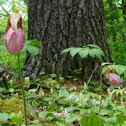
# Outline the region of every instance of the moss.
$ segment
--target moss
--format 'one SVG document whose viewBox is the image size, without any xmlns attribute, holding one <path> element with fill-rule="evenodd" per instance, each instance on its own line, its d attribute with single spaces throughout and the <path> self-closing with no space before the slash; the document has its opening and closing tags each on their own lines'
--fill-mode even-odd
<svg viewBox="0 0 126 126">
<path fill-rule="evenodd" d="M 51 122 L 46 121 L 42 121 L 44 122 L 40 122 L 45 126 L 56 126 L 56 124 L 50 121 Z"/>
<path fill-rule="evenodd" d="M 16 99 L 2 100 L 0 102 L 0 112 L 2 112 L 13 113 L 11 112 L 17 113 L 21 112 L 24 113 L 23 102 L 21 99 L 17 99 L 16 97 Z"/>
<path fill-rule="evenodd" d="M 43 124 L 46 126 L 57 126 L 55 124 L 45 123 Z"/>
</svg>

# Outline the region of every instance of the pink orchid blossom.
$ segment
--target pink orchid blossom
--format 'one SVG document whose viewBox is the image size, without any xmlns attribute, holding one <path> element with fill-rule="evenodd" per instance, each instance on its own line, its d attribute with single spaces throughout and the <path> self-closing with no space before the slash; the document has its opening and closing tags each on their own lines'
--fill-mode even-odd
<svg viewBox="0 0 126 126">
<path fill-rule="evenodd" d="M 22 16 L 21 18 L 20 14 L 16 13 L 12 13 L 14 14 L 11 14 L 8 20 L 8 24 L 5 32 L 5 44 L 7 49 L 10 53 L 14 55 L 19 53 L 23 48 L 25 43 L 25 36 L 24 32 L 22 28 Z"/>
<path fill-rule="evenodd" d="M 107 78 L 111 85 L 116 86 L 116 87 L 121 86 L 121 79 L 120 78 L 117 74 L 111 73 L 109 74 L 108 74 Z"/>
</svg>

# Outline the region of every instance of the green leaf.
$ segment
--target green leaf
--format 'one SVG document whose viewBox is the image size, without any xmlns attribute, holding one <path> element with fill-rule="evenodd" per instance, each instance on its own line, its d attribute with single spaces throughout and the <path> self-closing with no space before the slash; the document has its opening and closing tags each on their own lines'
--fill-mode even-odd
<svg viewBox="0 0 126 126">
<path fill-rule="evenodd" d="M 55 78 L 58 76 L 55 74 L 50 74 L 50 77 Z"/>
<path fill-rule="evenodd" d="M 30 40 L 32 46 L 36 46 L 40 44 L 40 42 L 36 39 L 32 40 Z"/>
<path fill-rule="evenodd" d="M 104 50 L 98 49 L 100 54 L 104 57 L 105 55 L 106 54 L 102 51 Z"/>
<path fill-rule="evenodd" d="M 102 72 L 102 74 L 106 72 L 107 68 L 108 67 L 103 67 Z"/>
<path fill-rule="evenodd" d="M 30 45 L 31 43 L 30 39 L 29 41 L 28 39 L 25 43 L 25 45 Z"/>
<path fill-rule="evenodd" d="M 96 48 L 101 48 L 99 46 L 92 44 L 88 44 L 87 46 L 89 47 Z"/>
<path fill-rule="evenodd" d="M 65 82 L 65 81 L 64 77 L 60 77 L 58 78 L 61 82 Z"/>
<path fill-rule="evenodd" d="M 8 51 L 7 50 L 5 45 L 0 45 L 0 50 L 4 51 Z"/>
<path fill-rule="evenodd" d="M 33 124 L 37 124 L 41 121 L 37 120 L 29 121 Z"/>
<path fill-rule="evenodd" d="M 117 117 L 110 117 L 106 119 L 105 120 L 108 125 L 111 125 L 116 126 L 117 125 L 116 118 Z"/>
<path fill-rule="evenodd" d="M 119 125 L 123 125 L 125 122 L 124 117 L 122 115 L 118 115 L 120 116 L 117 116 L 117 122 Z"/>
<path fill-rule="evenodd" d="M 105 109 L 102 109 L 100 113 L 100 115 L 105 116 L 113 113 L 113 111 Z"/>
<path fill-rule="evenodd" d="M 102 62 L 102 67 L 106 66 L 107 65 L 113 65 L 115 63 L 104 62 L 103 64 Z"/>
<path fill-rule="evenodd" d="M 88 53 L 88 49 L 86 48 L 80 51 L 79 52 L 80 57 L 83 58 L 87 57 Z"/>
<path fill-rule="evenodd" d="M 57 119 L 53 113 L 47 113 L 46 118 L 48 118 L 50 120 L 57 120 Z"/>
<path fill-rule="evenodd" d="M 120 71 L 119 69 L 117 73 L 120 75 L 122 74 L 126 71 L 126 67 L 124 66 L 120 66 Z"/>
<path fill-rule="evenodd" d="M 53 101 L 55 99 L 52 97 L 46 97 L 42 100 L 47 101 Z"/>
<path fill-rule="evenodd" d="M 124 73 L 124 78 L 126 78 L 126 70 Z"/>
<path fill-rule="evenodd" d="M 72 86 L 72 88 L 71 86 L 69 90 L 72 91 L 74 91 L 78 88 L 76 86 Z M 76 80 L 78 78 L 75 78 L 72 80 Z"/>
<path fill-rule="evenodd" d="M 80 121 L 80 125 L 83 126 L 104 126 L 103 122 L 100 117 L 94 114 L 90 114 L 92 115 L 87 115 L 89 116 L 85 115 L 83 116 Z"/>
<path fill-rule="evenodd" d="M 56 117 L 55 116 L 53 113 L 50 113 L 46 111 L 41 112 L 39 114 L 39 118 L 47 118 L 49 120 L 53 120 L 58 121 L 61 120 Z"/>
<path fill-rule="evenodd" d="M 87 100 L 87 102 L 89 107 L 93 107 L 94 106 L 91 99 Z"/>
<path fill-rule="evenodd" d="M 45 118 L 48 112 L 46 111 L 42 111 L 44 112 L 40 112 L 38 116 L 40 117 L 38 118 Z"/>
<path fill-rule="evenodd" d="M 73 57 L 81 50 L 83 49 L 81 48 L 74 48 L 70 51 L 70 55 Z"/>
<path fill-rule="evenodd" d="M 34 39 L 35 40 L 27 40 L 25 43 L 26 45 L 30 45 L 35 46 L 39 45 L 40 42 L 38 40 Z"/>
<path fill-rule="evenodd" d="M 126 66 L 118 65 L 111 65 L 116 71 L 119 75 L 123 74 L 126 70 Z"/>
<path fill-rule="evenodd" d="M 109 103 L 106 107 L 107 110 L 113 110 L 113 106 L 110 104 Z"/>
<path fill-rule="evenodd" d="M 76 47 L 69 47 L 71 48 L 64 49 L 61 53 L 61 55 L 70 51 Z"/>
<path fill-rule="evenodd" d="M 75 110 L 79 111 L 80 109 L 81 108 L 74 106 L 70 106 L 72 107 L 67 107 L 66 110 L 68 112 L 75 111 Z"/>
<path fill-rule="evenodd" d="M 116 70 L 119 75 L 123 74 L 126 70 L 126 67 L 121 65 L 118 65 L 116 69 Z"/>
<path fill-rule="evenodd" d="M 8 116 L 11 118 L 16 117 L 18 118 L 18 114 L 14 113 L 12 113 Z"/>
<path fill-rule="evenodd" d="M 100 59 L 101 59 L 101 55 L 99 49 L 92 49 L 92 52 Z"/>
<path fill-rule="evenodd" d="M 39 50 L 38 48 L 30 45 L 28 45 L 27 50 L 34 56 L 36 56 L 38 54 Z"/>
<path fill-rule="evenodd" d="M 28 46 L 27 47 L 26 43 L 21 51 L 22 52 L 26 51 Z"/>
<path fill-rule="evenodd" d="M 59 126 L 64 126 L 66 125 L 60 122 L 56 121 L 56 125 Z"/>
<path fill-rule="evenodd" d="M 69 94 L 67 90 L 63 88 L 61 89 L 60 89 L 59 93 L 59 97 L 67 97 Z"/>
<path fill-rule="evenodd" d="M 66 124 L 67 123 L 70 123 L 76 120 L 76 116 L 72 114 L 68 114 L 65 119 Z"/>
<path fill-rule="evenodd" d="M 89 51 L 89 55 L 94 58 L 95 56 L 95 54 L 93 50 L 91 48 Z"/>
<path fill-rule="evenodd" d="M 74 73 L 79 74 L 83 74 L 82 69 L 83 68 L 79 68 L 79 69 L 74 70 Z"/>
<path fill-rule="evenodd" d="M 7 121 L 9 119 L 9 115 L 6 113 L 0 113 L 0 121 Z"/>
<path fill-rule="evenodd" d="M 17 117 L 13 117 L 10 124 L 19 124 L 20 125 L 24 123 L 18 118 Z"/>
</svg>

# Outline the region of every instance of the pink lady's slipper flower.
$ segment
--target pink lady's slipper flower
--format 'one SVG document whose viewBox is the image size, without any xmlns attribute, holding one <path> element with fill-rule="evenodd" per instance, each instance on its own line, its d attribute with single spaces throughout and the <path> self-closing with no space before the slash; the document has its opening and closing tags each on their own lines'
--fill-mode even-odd
<svg viewBox="0 0 126 126">
<path fill-rule="evenodd" d="M 120 78 L 117 74 L 111 73 L 107 75 L 107 78 L 110 84 L 114 86 L 118 86 L 116 87 L 121 86 L 121 82 Z"/>
<path fill-rule="evenodd" d="M 22 28 L 22 16 L 21 18 L 20 14 L 16 13 L 12 13 L 9 18 L 8 20 L 8 24 L 5 32 L 5 44 L 8 51 L 12 54 L 17 54 L 23 49 L 25 42 L 25 36 L 24 32 Z"/>
</svg>

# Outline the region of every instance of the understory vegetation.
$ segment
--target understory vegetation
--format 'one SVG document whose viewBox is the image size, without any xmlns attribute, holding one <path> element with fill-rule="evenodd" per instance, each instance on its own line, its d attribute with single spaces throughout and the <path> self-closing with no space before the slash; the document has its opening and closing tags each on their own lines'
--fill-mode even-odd
<svg viewBox="0 0 126 126">
<path fill-rule="evenodd" d="M 80 47 L 72 47 L 62 50 L 61 51 L 61 56 L 68 52 L 72 59 L 75 55 L 80 57 L 83 61 L 87 57 L 94 59 L 96 56 L 101 62 L 99 80 L 93 80 L 93 75 L 96 70 L 92 70 L 92 74 L 88 77 L 87 81 L 83 79 L 83 69 L 79 68 L 73 71 L 74 74 L 65 77 L 57 75 L 53 73 L 48 75 L 44 72 L 40 72 L 38 77 L 34 82 L 28 77 L 23 78 L 23 82 L 25 91 L 27 107 L 27 111 L 28 125 L 31 126 L 126 126 L 126 52 L 125 54 L 126 48 L 126 7 L 125 9 L 126 2 L 118 0 L 104 0 L 105 13 L 109 47 L 110 47 L 111 55 L 113 63 L 107 63 L 109 62 L 102 63 L 102 59 L 106 56 L 99 46 L 91 44 Z M 9 14 L 15 7 L 19 9 L 22 14 L 24 19 L 23 26 L 26 38 L 27 39 L 28 26 L 27 11 L 27 5 L 21 0 L 2 0 L 0 3 L 1 6 L 0 11 L 0 53 L 0 126 L 24 126 L 24 111 L 21 88 L 19 83 L 18 76 L 18 62 L 17 56 L 10 54 L 6 49 L 2 38 L 4 34 L 6 27 Z M 27 52 L 31 53 L 33 56 L 37 55 L 39 51 L 36 46 L 40 43 L 36 39 L 34 40 L 26 40 L 26 43 L 20 55 L 21 69 L 23 68 L 27 54 Z M 121 79 L 117 81 L 120 86 L 114 85 L 111 81 L 111 77 L 108 83 L 106 78 L 107 78 L 106 72 L 117 74 Z"/>
</svg>

